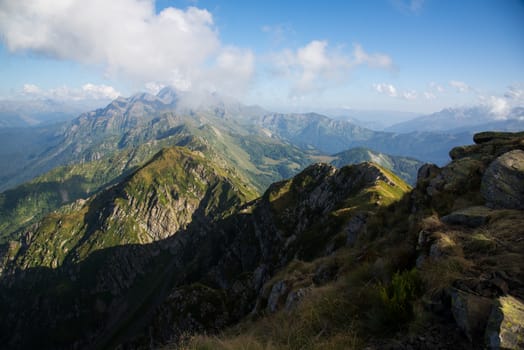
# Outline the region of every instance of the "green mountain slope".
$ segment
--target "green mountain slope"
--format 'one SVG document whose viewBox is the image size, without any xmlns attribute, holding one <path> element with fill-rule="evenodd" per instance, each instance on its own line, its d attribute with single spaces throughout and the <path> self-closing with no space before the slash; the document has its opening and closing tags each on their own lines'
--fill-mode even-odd
<svg viewBox="0 0 524 350">
<path fill-rule="evenodd" d="M 167 148 L 122 181 L 92 197 L 64 207 L 32 225 L 21 239 L 1 246 L 0 306 L 4 316 L 0 321 L 0 341 L 8 348 L 136 348 L 240 349 L 244 348 L 291 349 L 426 347 L 471 349 L 494 346 L 521 349 L 521 329 L 513 326 L 524 321 L 521 263 L 524 198 L 521 179 L 524 172 L 524 144 L 521 134 L 484 133 L 475 136 L 475 145 L 454 148 L 450 153 L 453 162 L 441 168 L 429 164 L 422 167 L 414 190 L 379 164 L 365 163 L 338 168 L 324 164 L 313 164 L 290 179 L 272 184 L 259 199 L 234 169 L 221 167 L 202 151 L 192 151 L 182 148 Z"/>
<path fill-rule="evenodd" d="M 2 340 L 8 337 L 13 345 L 33 346 L 31 341 L 38 341 L 43 348 L 67 344 L 75 338 L 81 338 L 87 322 L 93 326 L 99 323 L 93 330 L 104 333 L 106 326 L 112 335 L 114 323 L 127 322 L 122 312 L 134 313 L 149 296 L 159 292 L 155 288 L 172 277 L 166 276 L 165 264 L 172 266 L 188 252 L 180 250 L 188 235 L 178 238 L 176 233 L 185 231 L 190 225 L 207 226 L 210 222 L 230 216 L 238 206 L 254 197 L 256 193 L 250 186 L 243 184 L 234 173 L 206 160 L 203 155 L 183 148 L 169 148 L 158 153 L 153 159 L 122 182 L 84 201 L 78 201 L 46 217 L 27 229 L 22 240 L 5 245 L 2 250 L 2 285 L 11 287 L 3 289 L 1 303 L 3 310 L 9 310 L 0 328 Z M 32 340 L 12 338 L 9 334 L 21 334 L 24 330 L 36 336 Z M 31 303 L 35 296 L 45 301 L 47 306 L 32 308 Z M 79 312 L 72 316 L 68 311 L 73 306 Z M 159 244 L 170 237 L 174 237 L 170 244 Z M 180 256 L 172 256 L 168 249 L 178 252 Z M 14 327 L 13 319 L 20 319 L 19 326 Z M 93 309 L 93 303 L 104 306 Z M 23 300 L 32 309 L 25 309 Z"/>
<path fill-rule="evenodd" d="M 271 186 L 261 199 L 242 205 L 254 197 L 254 191 L 233 172 L 207 160 L 203 153 L 192 152 L 179 147 L 162 151 L 144 166 L 123 181 L 85 201 L 79 201 L 47 216 L 29 229 L 21 240 L 3 246 L 2 290 L 0 304 L 6 312 L 1 325 L 1 339 L 11 346 L 31 347 L 37 338 L 40 346 L 58 348 L 69 346 L 73 341 L 94 348 L 103 348 L 123 342 L 141 343 L 141 338 L 134 340 L 147 324 L 153 324 L 160 343 L 176 335 L 170 328 L 173 323 L 182 325 L 179 330 L 213 329 L 237 321 L 251 310 L 257 299 L 257 286 L 295 257 L 310 259 L 326 254 L 347 241 L 346 225 L 356 216 L 368 215 L 382 205 L 397 200 L 408 188 L 401 180 L 383 169 L 368 163 L 340 169 L 325 165 L 311 166 L 295 178 Z M 157 311 L 174 307 L 171 297 L 182 291 L 212 296 L 218 302 L 231 307 L 224 318 L 192 319 L 189 313 L 167 314 Z M 193 299 L 183 296 L 184 303 L 177 307 L 200 307 L 186 303 L 191 300 L 200 303 L 199 296 Z M 158 326 L 159 317 L 176 317 L 168 323 Z M 17 338 L 23 332 L 34 334 L 32 338 Z M 324 222 L 323 236 L 320 242 L 317 235 Z M 42 305 L 36 308 L 32 300 L 37 300 Z M 73 314 L 68 311 L 72 308 L 78 311 Z M 287 210 L 280 210 L 285 202 Z"/>
<path fill-rule="evenodd" d="M 132 114 L 134 122 L 119 122 L 134 124 L 126 132 L 120 135 L 118 130 L 112 130 L 113 136 L 97 136 L 101 141 L 90 144 L 92 138 L 83 139 L 88 129 L 96 127 L 92 123 L 81 126 L 76 131 L 84 136 L 70 137 L 69 146 L 60 146 L 65 149 L 57 154 L 58 159 L 65 156 L 75 160 L 69 165 L 59 167 L 19 187 L 0 193 L 0 242 L 12 237 L 17 230 L 65 204 L 71 203 L 78 199 L 84 199 L 116 181 L 143 164 L 157 152 L 164 147 L 181 145 L 204 153 L 222 167 L 233 169 L 247 183 L 251 183 L 260 193 L 272 182 L 292 175 L 312 162 L 315 152 L 306 152 L 284 142 L 255 135 L 239 134 L 235 129 L 235 123 L 221 122 L 214 117 L 181 117 L 171 113 L 165 113 L 147 122 L 142 121 L 145 116 Z M 98 124 L 102 117 L 94 117 Z M 88 132 L 96 134 L 97 130 Z M 114 117 L 103 117 L 108 120 Z M 136 125 L 140 119 L 141 125 Z"/>
<path fill-rule="evenodd" d="M 424 163 L 416 159 L 407 157 L 393 156 L 363 148 L 355 148 L 332 155 L 336 158 L 330 163 L 338 167 L 346 165 L 369 161 L 380 165 L 390 170 L 407 182 L 413 186 L 416 182 L 417 174 L 418 170 Z"/>
<path fill-rule="evenodd" d="M 521 180 L 524 173 L 524 141 L 522 133 L 483 133 L 475 135 L 475 145 L 457 147 L 450 152 L 454 160 L 443 168 L 428 164 L 422 168 L 415 188 L 400 201 L 382 209 L 361 222 L 355 245 L 337 250 L 331 255 L 311 261 L 297 260 L 287 265 L 265 283 L 262 293 L 269 306 L 216 336 L 197 335 L 182 343 L 186 349 L 322 349 L 443 348 L 466 349 L 492 348 L 519 349 L 524 345 L 522 327 L 516 326 L 524 321 L 523 258 L 524 193 Z M 181 343 L 173 343 L 162 349 L 174 349 Z"/>
</svg>

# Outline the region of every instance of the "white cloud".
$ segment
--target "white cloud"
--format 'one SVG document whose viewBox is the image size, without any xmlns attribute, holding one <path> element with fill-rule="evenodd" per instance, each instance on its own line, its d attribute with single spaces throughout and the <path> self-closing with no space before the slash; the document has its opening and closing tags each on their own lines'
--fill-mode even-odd
<svg viewBox="0 0 524 350">
<path fill-rule="evenodd" d="M 457 90 L 457 91 L 462 93 L 471 91 L 471 87 L 467 84 L 465 82 L 452 80 L 452 81 L 449 82 L 449 85 Z"/>
<path fill-rule="evenodd" d="M 354 45 L 354 50 L 353 54 L 355 58 L 355 64 L 366 64 L 371 67 L 376 68 L 380 68 L 389 69 L 393 68 L 393 61 L 388 55 L 379 53 L 371 54 L 367 54 L 358 43 Z"/>
<path fill-rule="evenodd" d="M 524 104 L 524 88 L 521 87 L 523 86 L 517 85 L 512 85 L 508 87 L 508 91 L 503 95 L 508 99 L 514 101 L 517 103 Z"/>
<path fill-rule="evenodd" d="M 492 96 L 488 96 L 490 97 L 484 98 L 483 104 L 487 106 L 492 114 L 496 116 L 496 118 L 502 120 L 506 118 L 512 108 L 506 99 L 502 97 Z"/>
<path fill-rule="evenodd" d="M 333 49 L 329 49 L 327 41 L 314 40 L 306 45 L 295 50 L 286 49 L 272 57 L 272 63 L 276 68 L 276 74 L 287 79 L 291 82 L 291 96 L 303 95 L 315 91 L 320 91 L 329 86 L 340 85 L 348 80 L 350 71 L 360 65 L 367 65 L 374 68 L 380 68 L 389 69 L 393 67 L 393 63 L 391 58 L 384 54 L 367 54 L 360 45 L 356 44 L 351 55 L 344 53 L 341 48 Z"/>
<path fill-rule="evenodd" d="M 155 82 L 148 82 L 145 84 L 145 88 L 148 93 L 155 95 L 157 94 L 167 85 L 159 83 Z"/>
<path fill-rule="evenodd" d="M 0 36 L 10 51 L 22 51 L 27 50 L 64 60 L 70 60 L 88 64 L 102 65 L 110 76 L 123 77 L 145 84 L 152 81 L 172 85 L 184 89 L 221 83 L 207 80 L 213 77 L 223 77 L 227 72 L 231 73 L 227 62 L 235 61 L 241 63 L 242 73 L 229 76 L 229 85 L 233 84 L 235 79 L 241 79 L 240 85 L 251 78 L 252 67 L 245 66 L 254 64 L 253 55 L 242 50 L 224 48 L 220 41 L 211 13 L 206 10 L 190 7 L 184 10 L 171 7 L 166 8 L 159 13 L 155 13 L 155 4 L 153 0 L 34 0 L 30 1 L 0 1 Z M 218 73 L 224 66 L 226 71 Z"/>
<path fill-rule="evenodd" d="M 22 91 L 24 95 L 37 95 L 41 93 L 41 89 L 37 86 L 33 84 L 25 84 L 23 85 L 23 89 Z"/>
<path fill-rule="evenodd" d="M 373 84 L 373 87 L 376 92 L 392 97 L 407 100 L 415 100 L 418 96 L 418 92 L 414 90 L 399 91 L 394 85 L 387 83 L 380 83 L 378 84 Z"/>
<path fill-rule="evenodd" d="M 502 96 L 488 95 L 490 96 L 479 96 L 479 99 L 482 105 L 486 106 L 489 110 L 497 119 L 504 120 L 510 116 L 512 108 L 519 106 L 520 107 L 524 106 L 524 91 L 521 87 L 521 85 L 512 85 L 508 87 L 507 92 Z"/>
<path fill-rule="evenodd" d="M 79 88 L 72 88 L 65 86 L 49 89 L 43 89 L 33 84 L 24 84 L 21 92 L 23 96 L 34 98 L 47 98 L 59 100 L 111 100 L 116 98 L 121 95 L 116 89 L 110 86 L 102 84 L 100 85 L 96 85 L 88 82 Z"/>
<path fill-rule="evenodd" d="M 84 98 L 97 99 L 116 99 L 121 94 L 111 86 L 103 85 L 96 85 L 89 83 L 82 86 L 82 91 Z"/>
<path fill-rule="evenodd" d="M 385 94 L 391 97 L 397 97 L 397 89 L 391 84 L 384 83 L 380 83 L 378 84 L 374 84 L 373 86 L 376 91 L 382 94 Z"/>
</svg>

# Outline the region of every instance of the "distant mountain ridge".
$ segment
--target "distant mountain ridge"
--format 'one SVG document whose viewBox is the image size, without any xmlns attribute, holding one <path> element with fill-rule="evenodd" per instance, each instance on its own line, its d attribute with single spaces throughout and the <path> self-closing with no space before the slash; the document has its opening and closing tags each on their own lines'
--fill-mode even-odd
<svg viewBox="0 0 524 350">
<path fill-rule="evenodd" d="M 517 131 L 524 129 L 524 107 L 514 107 L 506 114 L 502 115 L 494 113 L 488 106 L 477 106 L 475 107 L 453 108 L 447 108 L 435 113 L 434 113 L 396 124 L 385 129 L 386 131 L 399 132 L 426 131 L 443 132 L 454 133 L 467 131 L 470 132 L 478 132 L 484 130 Z"/>
<path fill-rule="evenodd" d="M 184 138 L 199 138 L 203 144 L 215 149 L 216 154 L 226 158 L 239 168 L 262 189 L 273 181 L 291 176 L 312 161 L 313 157 L 323 157 L 357 147 L 366 147 L 389 155 L 414 157 L 423 161 L 444 164 L 449 160 L 446 150 L 467 142 L 471 136 L 470 132 L 451 134 L 428 132 L 414 132 L 403 134 L 373 131 L 356 125 L 344 120 L 337 120 L 318 114 L 287 114 L 271 113 L 257 106 L 246 106 L 234 100 L 212 93 L 179 92 L 169 88 L 165 88 L 156 95 L 141 93 L 128 98 L 118 98 L 103 108 L 84 113 L 75 119 L 58 127 L 49 128 L 39 137 L 29 137 L 30 146 L 16 151 L 16 164 L 13 169 L 3 168 L 1 174 L 0 191 L 16 186 L 56 167 L 94 161 L 142 146 L 142 151 L 149 147 L 149 157 L 164 146 L 180 145 Z M 0 152 L 0 162 L 15 157 L 11 152 L 3 156 Z"/>
<path fill-rule="evenodd" d="M 430 132 L 414 132 L 403 134 L 375 131 L 358 126 L 343 120 L 335 120 L 317 113 L 297 114 L 281 114 L 273 113 L 257 118 L 256 124 L 264 130 L 268 131 L 270 135 L 282 138 L 305 149 L 317 149 L 328 154 L 332 154 L 356 147 L 366 147 L 374 150 L 392 155 L 409 156 L 428 162 L 443 164 L 449 160 L 446 150 L 460 144 L 471 138 L 470 132 L 459 133 L 454 135 Z"/>
</svg>

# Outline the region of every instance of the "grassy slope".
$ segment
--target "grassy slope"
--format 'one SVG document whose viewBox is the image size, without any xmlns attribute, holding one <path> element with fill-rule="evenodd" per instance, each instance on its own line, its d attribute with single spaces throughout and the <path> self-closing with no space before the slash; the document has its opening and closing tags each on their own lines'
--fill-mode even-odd
<svg viewBox="0 0 524 350">
<path fill-rule="evenodd" d="M 351 248 L 340 248 L 334 254 L 305 260 L 294 260 L 275 275 L 263 289 L 267 290 L 278 281 L 286 281 L 291 284 L 291 290 L 306 289 L 306 297 L 292 310 L 281 310 L 272 315 L 263 312 L 255 317 L 249 317 L 237 326 L 229 329 L 219 336 L 198 336 L 191 338 L 184 348 L 193 349 L 358 349 L 364 344 L 365 334 L 375 335 L 390 331 L 392 321 L 399 326 L 399 310 L 405 314 L 406 319 L 411 317 L 411 310 L 402 308 L 419 293 L 415 287 L 399 301 L 395 296 L 397 284 L 393 286 L 391 278 L 394 272 L 405 268 L 410 257 L 410 249 L 403 243 L 402 230 L 386 229 L 397 221 L 402 220 L 406 209 L 406 200 L 404 196 L 411 188 L 388 170 L 380 168 L 389 181 L 378 180 L 375 185 L 353 194 L 344 200 L 328 214 L 330 218 L 327 225 L 312 228 L 309 236 L 324 237 L 346 235 L 340 230 L 356 212 L 373 212 L 372 228 Z M 298 191 L 311 184 L 312 178 L 305 176 L 286 181 L 270 188 L 269 199 L 276 215 L 282 214 L 284 209 L 292 207 L 300 195 Z M 326 284 L 314 282 L 319 269 L 334 269 L 338 271 L 336 281 Z M 409 283 L 411 287 L 420 280 L 415 272 L 397 275 L 396 280 Z M 283 234 L 287 231 L 284 220 L 280 224 Z M 350 166 L 341 171 L 353 171 Z M 380 263 L 373 263 L 379 257 Z"/>
<path fill-rule="evenodd" d="M 107 155 L 96 160 L 59 167 L 19 187 L 0 193 L 0 244 L 18 238 L 17 230 L 41 219 L 44 215 L 78 199 L 83 199 L 118 181 L 143 164 L 164 146 L 183 145 L 191 149 L 200 151 L 230 173 L 236 173 L 244 183 L 250 183 L 260 194 L 272 182 L 291 176 L 311 162 L 310 154 L 304 152 L 293 146 L 278 141 L 253 135 L 249 137 L 238 133 L 230 126 L 219 129 L 206 124 L 196 127 L 189 124 L 182 124 L 166 130 L 171 124 L 157 130 L 157 135 L 142 135 L 140 129 L 124 136 L 123 148 L 109 151 Z M 166 115 L 166 120 L 170 120 L 170 115 Z"/>
<path fill-rule="evenodd" d="M 369 149 L 359 147 L 338 153 L 333 156 L 335 159 L 331 161 L 331 164 L 339 167 L 345 165 L 358 163 L 368 161 L 378 164 L 392 171 L 399 176 L 405 181 L 412 185 L 416 184 L 417 171 L 424 163 L 416 159 L 408 157 L 392 156 L 383 153 L 375 152 Z"/>
</svg>

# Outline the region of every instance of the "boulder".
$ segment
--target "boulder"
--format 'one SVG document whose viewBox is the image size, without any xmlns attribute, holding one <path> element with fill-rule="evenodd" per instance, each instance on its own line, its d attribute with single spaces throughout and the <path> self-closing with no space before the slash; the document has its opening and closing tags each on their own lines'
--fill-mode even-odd
<svg viewBox="0 0 524 350">
<path fill-rule="evenodd" d="M 481 133 L 474 134 L 473 139 L 476 144 L 480 144 L 489 142 L 495 140 L 510 140 L 515 138 L 524 137 L 524 132 L 515 133 L 509 132 L 481 132 Z"/>
<path fill-rule="evenodd" d="M 481 193 L 485 200 L 488 207 L 500 209 L 524 209 L 524 151 L 520 150 L 513 150 L 502 155 L 495 159 L 488 167 L 483 176 L 481 184 Z"/>
<path fill-rule="evenodd" d="M 489 298 L 479 296 L 456 289 L 451 291 L 451 308 L 453 316 L 458 326 L 464 333 L 471 342 L 476 341 L 483 336 L 486 327 L 487 321 L 491 311 L 493 301 Z"/>
<path fill-rule="evenodd" d="M 520 300 L 508 295 L 499 298 L 497 303 L 493 305 L 491 313 L 488 320 L 485 335 L 486 346 L 490 349 L 524 349 L 524 304 Z"/>
<path fill-rule="evenodd" d="M 441 218 L 441 220 L 447 224 L 454 225 L 462 225 L 474 228 L 485 224 L 489 222 L 493 210 L 484 206 L 474 206 L 455 211 Z"/>
</svg>

